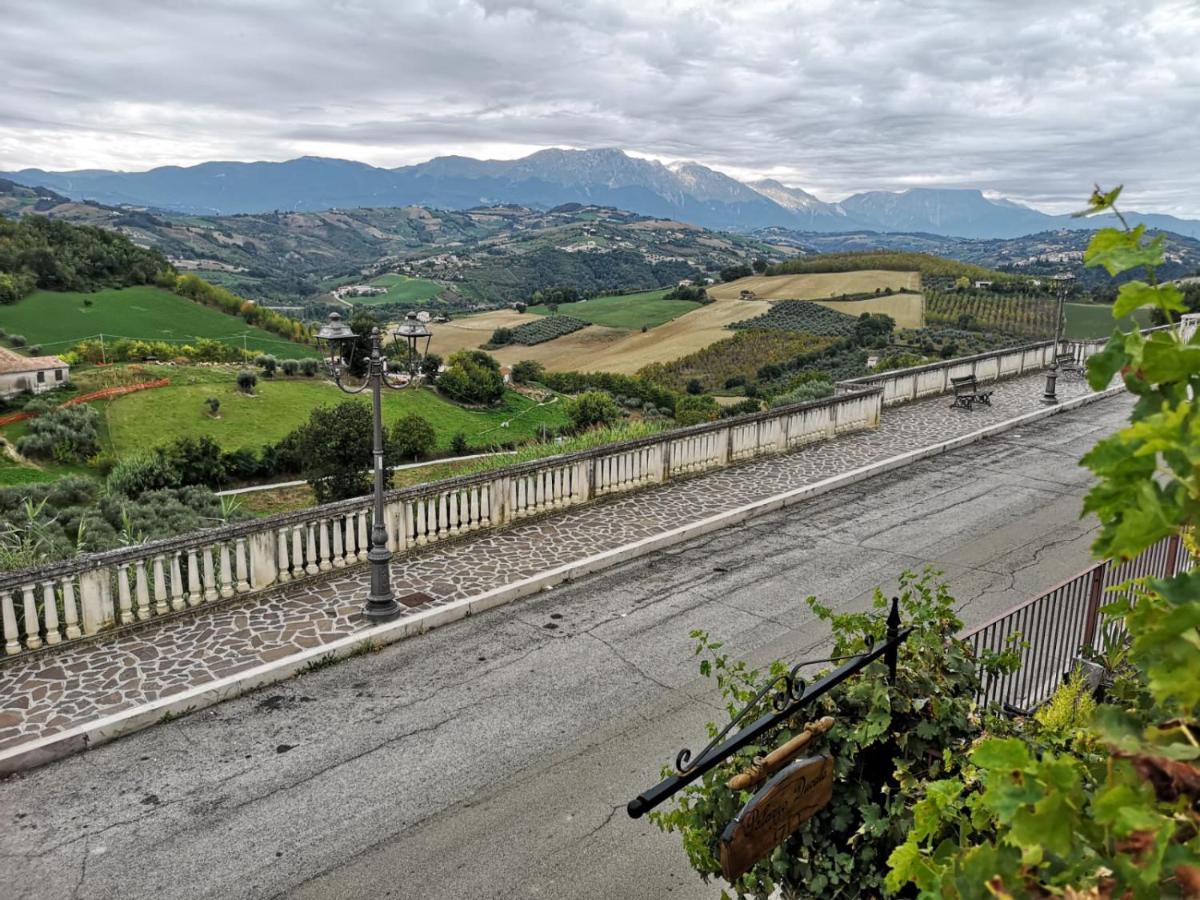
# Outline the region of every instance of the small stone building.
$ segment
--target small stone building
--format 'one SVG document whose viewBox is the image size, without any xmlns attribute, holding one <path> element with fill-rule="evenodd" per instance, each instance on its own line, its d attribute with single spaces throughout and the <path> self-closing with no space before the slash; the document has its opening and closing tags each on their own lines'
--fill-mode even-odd
<svg viewBox="0 0 1200 900">
<path fill-rule="evenodd" d="M 0 399 L 9 399 L 25 392 L 42 393 L 63 385 L 69 381 L 69 366 L 56 356 L 44 356 L 26 357 L 0 347 Z"/>
</svg>

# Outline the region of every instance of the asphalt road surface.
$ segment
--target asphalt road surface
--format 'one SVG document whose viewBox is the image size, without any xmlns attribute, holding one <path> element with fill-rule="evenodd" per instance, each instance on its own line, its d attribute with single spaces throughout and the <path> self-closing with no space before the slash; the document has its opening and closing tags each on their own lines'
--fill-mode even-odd
<svg viewBox="0 0 1200 900">
<path fill-rule="evenodd" d="M 626 816 L 624 804 L 652 782 L 681 746 L 703 747 L 705 721 L 720 718 L 714 686 L 698 676 L 689 631 L 702 628 L 725 640 L 728 653 L 757 662 L 813 656 L 827 637 L 803 602 L 812 593 L 839 609 L 866 607 L 875 585 L 890 586 L 899 570 L 933 564 L 945 570 L 969 624 L 983 620 L 1085 567 L 1094 522 L 1078 520 L 1088 475 L 1076 462 L 1097 438 L 1118 428 L 1130 404 L 1124 396 L 1083 408 L 729 529 L 172 722 L 0 783 L 0 894 L 7 898 L 417 898 L 716 898 L 720 888 L 702 885 L 688 867 L 677 838 Z"/>
</svg>

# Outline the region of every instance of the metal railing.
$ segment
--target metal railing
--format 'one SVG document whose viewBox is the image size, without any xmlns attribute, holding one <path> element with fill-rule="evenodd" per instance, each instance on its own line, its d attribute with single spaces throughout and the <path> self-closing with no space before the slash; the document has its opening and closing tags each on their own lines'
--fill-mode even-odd
<svg viewBox="0 0 1200 900">
<path fill-rule="evenodd" d="M 1132 560 L 1101 562 L 1029 600 L 960 635 L 960 639 L 970 643 L 976 655 L 989 651 L 1000 652 L 1012 648 L 1019 654 L 1020 668 L 1009 674 L 985 678 L 978 699 L 981 705 L 993 703 L 1021 710 L 1031 709 L 1047 701 L 1075 666 L 1084 651 L 1102 653 L 1124 641 L 1124 621 L 1105 622 L 1101 608 L 1123 597 L 1133 598 L 1133 590 L 1113 591 L 1114 587 L 1137 577 L 1169 577 L 1194 565 L 1192 559 L 1176 535 L 1160 541 Z"/>
</svg>

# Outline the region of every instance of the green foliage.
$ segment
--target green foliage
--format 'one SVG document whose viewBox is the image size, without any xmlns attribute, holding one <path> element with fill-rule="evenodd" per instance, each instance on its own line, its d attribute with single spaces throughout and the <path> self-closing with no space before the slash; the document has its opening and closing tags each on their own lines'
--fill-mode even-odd
<svg viewBox="0 0 1200 900">
<path fill-rule="evenodd" d="M 164 256 L 156 250 L 139 247 L 122 234 L 89 226 L 78 226 L 36 215 L 28 215 L 14 221 L 0 218 L 0 303 L 15 303 L 37 288 L 60 291 L 91 291 L 103 288 L 153 284 L 163 273 L 172 271 Z"/>
<path fill-rule="evenodd" d="M 712 395 L 684 395 L 675 403 L 674 416 L 679 426 L 688 426 L 717 420 L 720 416 L 720 406 Z"/>
<path fill-rule="evenodd" d="M 529 360 L 522 360 L 512 365 L 511 378 L 514 383 L 525 384 L 541 382 L 545 375 L 545 368 L 540 362 Z"/>
<path fill-rule="evenodd" d="M 832 383 L 824 379 L 808 381 L 785 393 L 775 395 L 770 401 L 770 407 L 775 408 L 829 397 L 834 394 L 834 387 Z"/>
<path fill-rule="evenodd" d="M 808 300 L 782 300 L 772 304 L 767 312 L 759 316 L 733 323 L 728 327 L 732 329 L 773 330 L 803 332 L 815 335 L 849 337 L 856 334 L 857 321 L 854 317 Z"/>
<path fill-rule="evenodd" d="M 114 496 L 118 494 L 134 500 L 146 491 L 178 486 L 178 475 L 160 454 L 140 454 L 122 458 L 115 465 L 106 480 L 107 491 Z"/>
<path fill-rule="evenodd" d="M 731 887 L 736 896 L 766 900 L 778 887 L 787 898 L 871 897 L 880 895 L 888 856 L 903 842 L 915 819 L 910 797 L 923 786 L 957 772 L 966 749 L 983 728 L 974 704 L 981 669 L 996 670 L 1000 662 L 976 663 L 967 644 L 951 637 L 961 628 L 948 588 L 928 569 L 921 576 L 907 571 L 900 576 L 900 607 L 904 622 L 914 630 L 899 650 L 896 684 L 889 686 L 883 662 L 878 662 L 839 686 L 777 732 L 708 773 L 676 796 L 674 808 L 649 814 L 661 829 L 680 832 L 691 864 L 704 878 L 719 876 L 718 843 L 722 830 L 752 794 L 729 791 L 725 782 L 759 755 L 791 738 L 807 722 L 828 714 L 836 718 L 832 730 L 804 753 L 830 753 L 836 766 L 832 801 Z M 764 677 L 741 661 L 731 661 L 705 632 L 693 632 L 702 675 L 716 678 L 730 718 L 751 699 Z M 864 652 L 870 639 L 877 643 L 886 637 L 886 599 L 876 590 L 875 612 L 836 614 L 809 597 L 810 606 L 832 631 L 835 658 Z M 787 671 L 786 663 L 775 661 L 766 674 L 773 679 Z M 716 735 L 719 725 L 709 724 L 709 735 Z"/>
<path fill-rule="evenodd" d="M 622 416 L 620 409 L 611 396 L 605 391 L 594 390 L 585 392 L 567 400 L 566 405 L 566 413 L 573 430 L 578 433 L 597 426 L 610 426 L 619 420 Z"/>
<path fill-rule="evenodd" d="M 493 335 L 490 343 L 515 343 L 529 346 L 543 343 L 585 328 L 590 323 L 567 315 L 554 315 L 525 323 L 514 329 L 498 329 Z M 498 332 L 508 332 L 508 341 L 497 342 L 496 338 Z"/>
<path fill-rule="evenodd" d="M 891 858 L 890 890 L 914 885 L 924 897 L 1042 897 L 1061 894 L 1137 900 L 1195 894 L 1200 880 L 1200 670 L 1200 569 L 1171 577 L 1137 579 L 1104 611 L 1123 620 L 1129 644 L 1120 650 L 1124 671 L 1092 718 L 1089 728 L 1070 735 L 1080 710 L 1049 707 L 1036 719 L 1046 733 L 1026 741 L 992 738 L 979 742 L 959 776 L 928 787 L 917 803 L 913 831 Z M 1117 330 L 1103 352 L 1088 360 L 1088 379 L 1094 389 L 1105 388 L 1118 374 L 1137 400 L 1129 426 L 1100 441 L 1082 460 L 1097 478 L 1083 505 L 1102 525 L 1093 549 L 1099 557 L 1133 558 L 1163 537 L 1193 538 L 1200 499 L 1200 337 L 1184 344 L 1175 330 L 1144 336 Z M 1102 266 L 1113 276 L 1142 266 L 1149 280 L 1123 283 L 1112 314 L 1118 317 L 1151 303 L 1166 317 L 1180 305 L 1177 290 L 1155 283 L 1154 268 L 1162 259 L 1161 240 L 1146 241 L 1143 227 L 1097 230 L 1084 257 L 1088 266 Z M 1114 205 L 1121 188 L 1094 193 L 1084 214 L 1111 211 L 1126 225 Z"/>
<path fill-rule="evenodd" d="M 466 455 L 470 449 L 465 435 L 461 432 L 456 432 L 451 438 L 449 448 L 451 453 L 456 456 Z"/>
<path fill-rule="evenodd" d="M 1035 712 L 1034 719 L 1043 731 L 1059 735 L 1066 739 L 1089 724 L 1096 708 L 1096 703 L 1086 679 L 1077 672 L 1074 677 L 1063 682 L 1056 690 L 1049 701 Z"/>
<path fill-rule="evenodd" d="M 604 372 L 546 372 L 540 381 L 554 391 L 566 394 L 576 394 L 591 390 L 603 390 L 615 396 L 635 397 L 658 408 L 673 409 L 677 397 L 674 392 L 641 375 L 633 376 Z"/>
<path fill-rule="evenodd" d="M 300 429 L 297 438 L 297 450 L 302 463 L 302 475 L 309 482 L 319 502 L 327 502 L 365 495 L 370 492 L 373 439 L 373 423 L 371 409 L 365 404 L 353 401 L 345 401 L 333 407 L 320 407 L 312 411 L 307 424 Z"/>
<path fill-rule="evenodd" d="M 739 386 L 754 378 L 757 369 L 766 364 L 785 365 L 799 356 L 821 351 L 833 342 L 828 338 L 796 332 L 745 330 L 735 332 L 732 336 L 668 363 L 654 363 L 640 370 L 639 375 L 673 390 L 682 392 L 691 379 L 698 379 L 707 392 L 727 386 L 731 379 L 741 379 Z"/>
<path fill-rule="evenodd" d="M 439 390 L 460 403 L 489 405 L 499 402 L 504 395 L 505 388 L 499 365 L 493 357 L 481 351 L 460 351 L 449 356 L 447 369 L 438 378 L 437 385 Z"/>
<path fill-rule="evenodd" d="M 720 270 L 719 279 L 722 282 L 730 282 L 735 280 L 753 275 L 754 271 L 750 265 L 741 264 L 726 267 Z"/>
<path fill-rule="evenodd" d="M 1010 334 L 1044 339 L 1054 333 L 1055 299 L 1047 294 L 1025 293 L 1000 293 L 978 290 L 943 291 L 927 289 L 925 293 L 926 309 L 926 321 L 932 324 L 944 324 L 995 330 Z"/>
<path fill-rule="evenodd" d="M 488 344 L 492 346 L 501 346 L 509 344 L 513 341 L 513 329 L 503 327 L 495 329 L 489 339 Z"/>
<path fill-rule="evenodd" d="M 236 380 L 238 390 L 245 394 L 253 394 L 257 383 L 257 375 L 253 371 L 245 370 L 238 373 Z"/>
<path fill-rule="evenodd" d="M 399 418 L 392 426 L 388 441 L 388 448 L 394 462 L 415 461 L 428 457 L 432 452 L 436 444 L 436 433 L 432 425 L 423 416 L 413 413 Z"/>
<path fill-rule="evenodd" d="M 872 269 L 899 271 L 916 271 L 928 276 L 965 277 L 972 280 L 978 279 L 998 281 L 1012 280 L 1014 276 L 966 263 L 922 253 L 895 251 L 858 251 L 852 252 L 812 254 L 771 266 L 767 270 L 767 275 L 798 274 L 828 272 L 842 272 Z"/>
<path fill-rule="evenodd" d="M 61 463 L 76 463 L 85 461 L 99 452 L 99 439 L 97 430 L 100 414 L 92 407 L 86 404 L 49 410 L 29 422 L 26 435 L 17 440 L 17 450 L 26 457 L 55 461 Z"/>
<path fill-rule="evenodd" d="M 212 488 L 219 488 L 227 477 L 221 447 L 213 438 L 207 435 L 197 437 L 183 436 L 156 449 L 156 454 L 166 467 L 176 474 L 175 482 L 182 485 L 202 485 Z"/>
</svg>

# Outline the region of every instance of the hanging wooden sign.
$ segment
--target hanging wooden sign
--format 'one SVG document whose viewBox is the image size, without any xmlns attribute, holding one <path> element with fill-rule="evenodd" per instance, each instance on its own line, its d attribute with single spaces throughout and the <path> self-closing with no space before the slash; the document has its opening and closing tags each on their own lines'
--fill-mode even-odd
<svg viewBox="0 0 1200 900">
<path fill-rule="evenodd" d="M 724 877 L 731 882 L 742 875 L 784 841 L 829 802 L 832 796 L 834 762 L 830 756 L 823 755 L 794 761 L 777 773 L 751 798 L 723 832 L 720 845 L 720 858 Z"/>
</svg>

